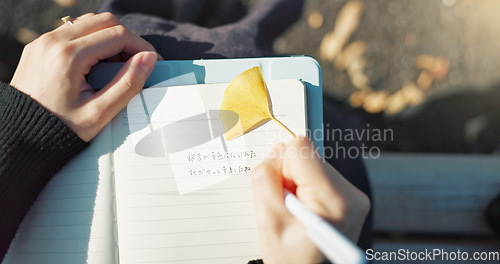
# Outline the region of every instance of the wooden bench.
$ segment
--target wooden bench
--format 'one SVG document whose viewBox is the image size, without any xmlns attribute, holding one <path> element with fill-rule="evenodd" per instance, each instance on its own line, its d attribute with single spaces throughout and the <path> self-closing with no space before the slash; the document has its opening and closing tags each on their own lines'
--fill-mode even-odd
<svg viewBox="0 0 500 264">
<path fill-rule="evenodd" d="M 396 251 L 400 249 L 408 249 L 412 251 L 421 251 L 439 249 L 449 251 L 485 252 L 492 251 L 500 253 L 500 243 L 494 237 L 483 217 L 485 208 L 488 202 L 500 192 L 500 156 L 488 155 L 442 154 L 416 154 L 386 153 L 377 159 L 367 159 L 365 162 L 371 183 L 373 194 L 374 232 L 374 251 Z M 500 263 L 500 259 L 492 262 L 484 261 L 479 263 Z M 429 263 L 429 261 L 413 261 L 410 263 Z M 435 262 L 434 263 L 456 263 L 456 261 Z M 373 263 L 388 263 L 385 261 L 376 261 Z"/>
</svg>

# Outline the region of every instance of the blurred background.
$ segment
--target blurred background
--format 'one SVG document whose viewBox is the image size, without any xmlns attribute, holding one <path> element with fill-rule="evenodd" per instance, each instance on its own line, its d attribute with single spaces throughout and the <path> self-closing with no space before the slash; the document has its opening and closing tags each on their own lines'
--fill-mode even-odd
<svg viewBox="0 0 500 264">
<path fill-rule="evenodd" d="M 323 84 L 325 99 L 343 109 L 346 118 L 356 118 L 370 124 L 371 128 L 390 129 L 395 132 L 393 140 L 386 142 L 367 142 L 387 151 L 380 159 L 365 161 L 372 185 L 374 197 L 374 225 L 376 248 L 389 250 L 403 246 L 414 249 L 441 247 L 452 250 L 459 248 L 470 250 L 498 250 L 498 243 L 484 218 L 486 205 L 500 192 L 500 160 L 497 155 L 500 149 L 500 0 L 489 0 L 306 0 L 301 19 L 276 40 L 273 47 L 276 55 L 310 55 L 319 62 L 323 71 Z M 22 51 L 22 47 L 40 35 L 61 25 L 61 17 L 68 15 L 75 17 L 88 12 L 96 12 L 104 0 L 1 0 L 0 8 L 0 81 L 9 82 Z M 258 0 L 171 0 L 182 4 L 191 10 L 178 15 L 176 19 L 210 27 L 239 20 Z"/>
</svg>

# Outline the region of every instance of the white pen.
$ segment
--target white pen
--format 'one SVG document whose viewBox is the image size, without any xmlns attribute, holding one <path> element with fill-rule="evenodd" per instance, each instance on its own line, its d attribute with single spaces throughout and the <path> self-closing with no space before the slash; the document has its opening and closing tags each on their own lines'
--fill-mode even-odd
<svg viewBox="0 0 500 264">
<path fill-rule="evenodd" d="M 325 220 L 310 210 L 301 203 L 295 195 L 286 190 L 285 191 L 285 206 L 295 217 L 305 225 L 308 235 L 313 242 L 320 250 L 332 263 L 339 264 L 357 264 L 366 263 L 366 259 L 363 251 L 354 244 Z"/>
</svg>

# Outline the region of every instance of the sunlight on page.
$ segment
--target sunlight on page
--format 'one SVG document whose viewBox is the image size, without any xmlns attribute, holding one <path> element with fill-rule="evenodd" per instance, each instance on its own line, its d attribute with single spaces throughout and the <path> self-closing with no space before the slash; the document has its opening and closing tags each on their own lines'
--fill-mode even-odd
<svg viewBox="0 0 500 264">
<path fill-rule="evenodd" d="M 199 89 L 193 89 L 185 90 L 164 88 L 163 91 L 155 90 L 149 90 L 141 93 L 139 97 L 134 98 L 127 108 L 128 124 L 131 132 L 130 139 L 134 142 L 136 154 L 146 157 L 163 157 L 166 163 L 171 164 L 170 171 L 161 173 L 169 174 L 175 177 L 178 192 L 182 195 L 201 190 L 226 179 L 234 174 L 248 173 L 249 169 L 246 165 L 247 155 L 240 155 L 246 151 L 246 146 L 244 138 L 230 142 L 226 142 L 223 137 L 223 129 L 216 110 L 207 110 Z M 180 94 L 189 95 L 189 110 L 185 110 L 186 102 L 177 100 Z M 175 103 L 184 103 L 176 107 Z"/>
<path fill-rule="evenodd" d="M 278 142 L 291 140 L 291 136 L 275 122 L 267 122 L 242 136 L 230 141 L 224 139 L 224 132 L 218 116 L 219 110 L 227 84 L 206 84 L 146 89 L 131 102 L 127 110 L 119 114 L 113 121 L 114 156 L 117 228 L 120 263 L 193 263 L 245 263 L 251 259 L 259 258 L 260 253 L 252 199 L 250 175 L 252 170 Z M 304 84 L 297 80 L 269 81 L 268 85 L 274 115 L 300 136 L 306 133 L 305 93 Z"/>
</svg>

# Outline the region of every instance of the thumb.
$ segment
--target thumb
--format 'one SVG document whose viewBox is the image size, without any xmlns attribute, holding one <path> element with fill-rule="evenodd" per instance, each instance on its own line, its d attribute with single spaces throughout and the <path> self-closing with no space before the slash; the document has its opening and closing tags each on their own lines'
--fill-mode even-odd
<svg viewBox="0 0 500 264">
<path fill-rule="evenodd" d="M 105 119 L 108 123 L 115 116 L 129 103 L 131 99 L 141 91 L 144 85 L 154 68 L 157 60 L 157 55 L 153 52 L 140 52 L 131 57 L 123 66 L 110 83 L 105 87 L 95 94 L 94 102 L 103 113 L 106 113 Z"/>
<path fill-rule="evenodd" d="M 274 219 L 279 219 L 286 210 L 284 204 L 283 188 L 281 170 L 281 161 L 280 154 L 284 148 L 284 144 L 279 143 L 265 160 L 253 169 L 252 174 L 252 189 L 257 218 L 257 223 L 269 227 L 269 222 Z"/>
</svg>

